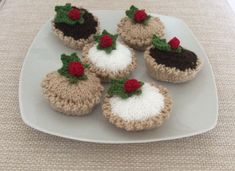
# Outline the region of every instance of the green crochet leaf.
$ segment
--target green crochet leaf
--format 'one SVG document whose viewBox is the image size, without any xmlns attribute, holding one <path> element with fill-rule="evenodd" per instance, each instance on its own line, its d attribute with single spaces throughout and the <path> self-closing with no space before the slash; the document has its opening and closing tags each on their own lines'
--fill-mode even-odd
<svg viewBox="0 0 235 171">
<path fill-rule="evenodd" d="M 182 47 L 180 46 L 176 49 L 172 49 L 170 45 L 166 42 L 166 39 L 162 39 L 155 35 L 153 35 L 152 40 L 152 44 L 154 47 L 155 48 L 162 51 L 168 52 L 172 52 L 181 53 L 182 49 Z"/>
<path fill-rule="evenodd" d="M 129 10 L 126 11 L 126 15 L 131 19 L 134 19 L 134 14 L 137 9 L 138 11 L 138 8 L 133 5 L 132 5 Z"/>
<path fill-rule="evenodd" d="M 87 78 L 87 76 L 85 75 L 79 77 L 75 77 L 75 76 L 69 74 L 68 70 L 68 66 L 70 62 L 81 62 L 80 58 L 78 57 L 76 53 L 72 53 L 71 55 L 67 55 L 63 54 L 61 56 L 61 60 L 63 65 L 62 66 L 58 71 L 58 73 L 62 75 L 63 76 L 64 76 L 69 79 L 69 82 L 73 84 L 78 82 L 80 80 L 86 80 Z M 87 64 L 83 64 L 84 68 L 89 68 L 89 65 Z"/>
<path fill-rule="evenodd" d="M 118 35 L 119 34 L 112 35 L 114 34 L 111 34 L 105 30 L 104 29 L 101 35 L 96 35 L 94 36 L 94 40 L 98 43 L 97 47 L 98 48 L 96 49 L 103 50 L 108 54 L 112 52 L 112 50 L 115 50 L 116 48 L 116 43 Z M 105 35 L 109 35 L 112 39 L 113 43 L 111 44 L 113 45 L 106 48 L 103 48 L 101 47 L 99 41 L 100 43 L 100 39 Z"/>
<path fill-rule="evenodd" d="M 180 45 L 177 49 L 173 49 L 171 50 L 177 53 L 181 53 L 182 51 L 182 47 Z"/>
<path fill-rule="evenodd" d="M 155 35 L 153 35 L 152 39 L 152 43 L 154 47 L 160 50 L 165 51 L 171 51 L 171 47 L 170 46 L 166 41 L 166 39 L 162 39 Z"/>
<path fill-rule="evenodd" d="M 129 8 L 130 9 L 125 11 L 127 12 L 125 12 L 127 16 L 131 19 L 132 22 L 136 24 L 137 23 L 134 18 L 135 12 L 136 10 L 140 10 L 138 8 L 133 5 Z M 149 14 L 147 17 L 141 24 L 147 25 L 149 20 L 151 17 Z"/>
<path fill-rule="evenodd" d="M 151 17 L 149 14 L 147 17 L 143 22 L 144 25 L 147 25 L 149 21 L 149 20 Z"/>
<path fill-rule="evenodd" d="M 54 19 L 54 22 L 57 23 L 65 23 L 70 25 L 74 25 L 78 23 L 78 24 L 82 24 L 84 23 L 84 19 L 83 17 L 85 13 L 85 11 L 84 10 L 80 10 L 80 19 L 78 20 L 73 20 L 69 18 L 68 13 L 73 7 L 72 8 L 71 4 L 67 3 L 66 5 L 62 6 L 57 6 L 55 7 L 56 15 Z"/>
<path fill-rule="evenodd" d="M 139 95 L 143 92 L 142 91 L 140 88 L 134 92 L 132 93 L 127 93 L 124 88 L 124 84 L 127 79 L 127 78 L 123 79 L 114 79 L 111 81 L 111 85 L 109 89 L 108 90 L 108 95 L 111 97 L 115 95 L 116 95 L 122 98 L 122 99 L 126 99 L 134 95 Z M 141 88 L 144 84 L 143 82 L 139 82 L 141 83 Z"/>
</svg>

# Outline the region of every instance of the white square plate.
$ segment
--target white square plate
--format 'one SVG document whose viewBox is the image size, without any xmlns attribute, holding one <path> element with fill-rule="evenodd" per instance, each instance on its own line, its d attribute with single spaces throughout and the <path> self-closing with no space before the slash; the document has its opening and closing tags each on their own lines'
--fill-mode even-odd
<svg viewBox="0 0 235 171">
<path fill-rule="evenodd" d="M 54 135 L 77 140 L 84 141 L 102 143 L 135 143 L 150 142 L 164 140 L 170 140 L 194 135 L 202 133 L 214 128 L 217 122 L 218 111 L 216 87 L 212 70 L 207 56 L 198 41 L 188 27 L 182 20 L 172 17 L 153 14 L 151 15 L 160 17 L 166 28 L 165 38 L 168 39 L 174 36 L 179 37 L 182 43 L 182 46 L 195 52 L 198 56 L 204 60 L 204 66 L 202 70 L 195 79 L 189 82 L 181 84 L 171 84 L 162 82 L 158 82 L 169 89 L 174 101 L 173 110 L 168 121 L 159 128 L 147 131 L 139 132 L 127 132 L 116 127 L 109 123 L 102 115 L 101 107 L 97 106 L 91 114 L 83 117 L 70 117 L 54 111 L 50 107 L 43 97 L 40 85 L 42 80 L 46 74 L 61 67 L 60 55 L 63 53 L 71 53 L 75 51 L 65 47 L 61 41 L 52 33 L 51 29 L 50 20 L 43 26 L 35 38 L 25 58 L 21 73 L 19 87 L 19 98 L 21 115 L 24 122 L 31 127 L 43 132 Z M 98 16 L 102 29 L 106 29 L 114 34 L 117 28 L 117 24 L 124 15 L 124 11 L 109 11 L 93 11 L 94 15 Z M 144 81 L 154 81 L 147 75 L 143 59 L 143 53 L 137 53 L 138 64 L 137 69 L 132 76 Z"/>
</svg>

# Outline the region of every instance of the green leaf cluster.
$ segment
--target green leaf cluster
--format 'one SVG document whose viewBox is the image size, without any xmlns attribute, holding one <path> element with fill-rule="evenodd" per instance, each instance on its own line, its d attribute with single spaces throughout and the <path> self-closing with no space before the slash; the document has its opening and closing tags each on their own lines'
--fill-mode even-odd
<svg viewBox="0 0 235 171">
<path fill-rule="evenodd" d="M 180 46 L 176 49 L 172 49 L 170 45 L 167 43 L 166 39 L 162 39 L 155 35 L 153 35 L 152 40 L 152 44 L 154 47 L 155 48 L 159 50 L 169 52 L 173 52 L 180 53 L 182 51 L 182 47 Z"/>
<path fill-rule="evenodd" d="M 76 53 L 72 53 L 71 55 L 68 55 L 62 54 L 61 57 L 62 64 L 63 62 L 62 68 L 59 69 L 58 72 L 59 73 L 69 79 L 69 82 L 73 84 L 78 82 L 80 80 L 86 80 L 87 78 L 87 76 L 85 75 L 78 77 L 74 76 L 69 74 L 68 69 L 69 63 L 72 62 L 81 62 L 80 58 L 78 57 Z M 88 68 L 90 66 L 87 64 L 83 64 L 84 68 Z"/>
<path fill-rule="evenodd" d="M 128 17 L 130 18 L 133 23 L 137 23 L 134 18 L 136 10 L 140 10 L 138 8 L 133 5 L 132 5 L 129 10 L 128 10 L 125 12 Z M 147 25 L 149 20 L 151 17 L 149 14 L 145 20 L 143 20 L 142 24 Z"/>
<path fill-rule="evenodd" d="M 105 30 L 104 29 L 101 35 L 96 35 L 94 36 L 94 40 L 98 43 L 97 48 L 97 49 L 102 50 L 103 50 L 108 54 L 112 52 L 112 50 L 115 50 L 116 48 L 116 42 L 118 35 L 118 34 L 113 35 L 108 32 Z M 106 48 L 102 48 L 100 45 L 100 39 L 105 35 L 109 35 L 112 39 L 112 46 L 110 46 Z"/>
<path fill-rule="evenodd" d="M 108 95 L 111 97 L 115 95 L 116 95 L 124 99 L 126 99 L 134 95 L 140 95 L 142 92 L 141 88 L 137 89 L 136 91 L 131 93 L 127 93 L 124 88 L 124 84 L 127 79 L 126 78 L 124 79 L 114 79 L 111 81 L 111 85 L 109 89 L 108 90 Z M 144 83 L 143 82 L 139 82 L 141 83 L 141 87 L 142 87 Z"/>
<path fill-rule="evenodd" d="M 84 23 L 84 19 L 83 17 L 85 13 L 85 11 L 84 10 L 80 10 L 80 19 L 78 20 L 73 20 L 69 18 L 68 13 L 73 7 L 72 8 L 71 4 L 68 3 L 63 6 L 57 6 L 55 7 L 56 15 L 54 19 L 54 22 L 57 23 L 65 23 L 69 25 L 74 25 L 78 23 L 78 24 L 82 24 Z"/>
</svg>

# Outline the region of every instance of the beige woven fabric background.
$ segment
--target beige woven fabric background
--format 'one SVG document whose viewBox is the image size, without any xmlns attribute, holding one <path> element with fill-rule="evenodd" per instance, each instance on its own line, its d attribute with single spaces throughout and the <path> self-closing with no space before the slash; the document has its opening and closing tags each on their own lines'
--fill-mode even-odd
<svg viewBox="0 0 235 171">
<path fill-rule="evenodd" d="M 53 16 L 53 9 L 54 5 L 63 1 L 43 0 L 7 0 L 0 12 L 0 170 L 102 170 L 214 170 L 235 170 L 235 55 L 235 16 L 226 1 L 220 0 L 161 0 L 137 0 L 133 1 L 119 0 L 113 1 L 97 0 L 96 2 L 91 0 L 78 0 L 73 3 L 80 4 L 89 9 L 125 9 L 131 4 L 135 4 L 152 12 L 157 12 L 162 14 L 175 16 L 183 19 L 193 31 L 207 52 L 215 74 L 218 89 L 219 103 L 219 118 L 217 127 L 209 132 L 201 135 L 177 140 L 144 144 L 124 145 L 108 145 L 87 143 L 69 140 L 45 134 L 32 129 L 27 126 L 21 121 L 18 104 L 18 83 L 21 66 L 27 51 L 34 37 L 43 23 Z"/>
</svg>

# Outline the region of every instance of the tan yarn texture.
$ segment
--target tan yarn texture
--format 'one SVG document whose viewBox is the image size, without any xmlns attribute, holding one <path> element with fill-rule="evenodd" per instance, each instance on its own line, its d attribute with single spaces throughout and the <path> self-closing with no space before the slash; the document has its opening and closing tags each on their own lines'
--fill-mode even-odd
<svg viewBox="0 0 235 171">
<path fill-rule="evenodd" d="M 235 163 L 235 91 L 235 48 L 234 44 L 235 40 L 235 25 L 234 14 L 227 1 L 217 0 L 168 0 L 164 1 L 160 0 L 124 0 L 112 1 L 102 0 L 96 1 L 88 0 L 70 1 L 76 6 L 82 6 L 90 10 L 101 10 L 105 9 L 114 10 L 126 9 L 132 4 L 153 13 L 157 13 L 165 15 L 174 16 L 183 20 L 193 32 L 205 50 L 208 56 L 214 72 L 218 92 L 219 104 L 219 116 L 217 125 L 214 129 L 206 133 L 190 137 L 175 140 L 135 144 L 105 144 L 89 143 L 71 140 L 43 133 L 31 128 L 24 124 L 20 115 L 18 90 L 19 88 L 19 77 L 25 56 L 31 43 L 43 24 L 50 18 L 54 16 L 54 6 L 60 4 L 65 4 L 69 0 L 50 0 L 44 1 L 30 0 L 6 0 L 6 2 L 0 10 L 0 55 L 1 59 L 0 76 L 0 171 L 93 171 L 200 171 L 234 171 Z M 128 137 L 139 133 L 130 133 L 120 129 L 118 130 L 123 136 Z M 181 113 L 176 113 L 173 117 L 177 117 Z M 147 137 L 150 131 L 144 131 Z M 172 93 L 172 97 L 175 102 L 175 98 Z M 36 114 L 32 112 L 32 117 Z M 99 118 L 103 118 L 102 113 Z"/>
<path fill-rule="evenodd" d="M 65 45 L 73 49 L 83 50 L 81 49 L 88 43 L 92 42 L 94 39 L 93 37 L 100 32 L 100 24 L 98 19 L 95 15 L 94 18 L 96 20 L 98 24 L 96 28 L 96 32 L 95 34 L 91 34 L 87 39 L 80 39 L 76 40 L 72 37 L 68 36 L 65 36 L 63 32 L 58 29 L 55 28 L 55 25 L 53 20 L 52 22 L 52 30 L 59 39 L 62 40 Z"/>
<path fill-rule="evenodd" d="M 128 17 L 123 17 L 118 25 L 118 27 L 117 31 L 124 42 L 131 47 L 135 49 L 140 51 L 144 51 L 147 47 L 151 45 L 152 36 L 155 34 L 156 35 L 160 37 L 162 37 L 164 34 L 164 26 L 163 24 L 158 17 L 151 17 L 147 25 L 139 24 L 134 24 Z"/>
<path fill-rule="evenodd" d="M 198 57 L 197 64 L 197 65 L 195 69 L 186 69 L 185 71 L 181 71 L 181 70 L 175 68 L 167 67 L 164 65 L 156 63 L 154 59 L 150 55 L 150 50 L 152 47 L 152 46 L 148 48 L 147 49 L 144 53 L 145 64 L 147 68 L 149 75 L 153 78 L 158 80 L 163 81 L 174 83 L 180 83 L 185 82 L 191 80 L 196 77 L 196 76 L 200 70 L 201 70 L 203 65 L 203 61 L 199 58 Z"/>
<path fill-rule="evenodd" d="M 124 78 L 129 76 L 132 71 L 136 68 L 136 61 L 135 52 L 130 47 L 129 50 L 131 51 L 132 57 L 132 61 L 124 70 L 120 70 L 116 72 L 100 68 L 96 66 L 92 63 L 88 57 L 88 55 L 90 48 L 94 46 L 94 43 L 90 43 L 92 44 L 87 44 L 83 49 L 82 55 L 85 63 L 88 63 L 90 66 L 90 71 L 96 73 L 96 75 L 100 78 L 102 82 L 110 82 L 112 78 L 113 79 Z"/>
<path fill-rule="evenodd" d="M 161 111 L 160 113 L 156 113 L 156 116 L 151 117 L 145 120 L 136 120 L 128 121 L 123 119 L 117 114 L 113 113 L 112 111 L 112 107 L 110 103 L 110 98 L 113 98 L 106 95 L 106 96 L 102 107 L 104 116 L 113 124 L 120 128 L 124 129 L 128 131 L 138 131 L 150 129 L 161 126 L 165 120 L 169 118 L 171 110 L 172 110 L 172 100 L 167 89 L 161 86 L 156 86 L 153 82 L 152 85 L 159 89 L 159 91 L 164 97 L 164 107 Z"/>
<path fill-rule="evenodd" d="M 103 89 L 103 87 L 100 83 L 100 81 L 95 75 L 95 74 L 88 72 L 84 73 L 87 75 L 88 79 L 86 80 L 79 80 L 78 83 L 74 84 L 69 83 L 68 79 L 66 77 L 62 76 L 56 71 L 46 75 L 46 78 L 43 80 L 42 85 L 43 94 L 44 96 L 48 101 L 52 108 L 58 111 L 67 115 L 74 115 L 78 116 L 87 114 L 91 112 L 94 106 L 100 103 Z"/>
</svg>

